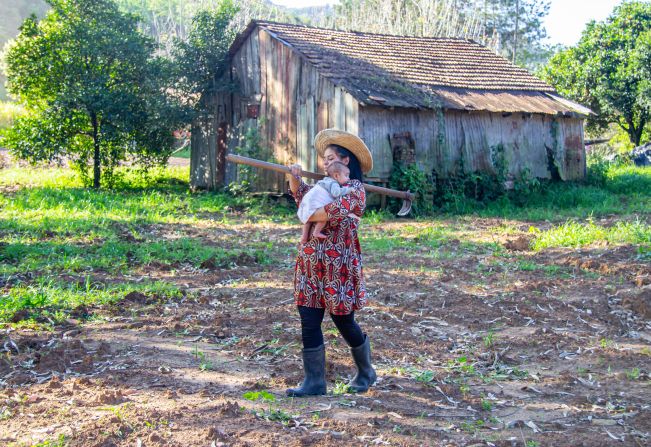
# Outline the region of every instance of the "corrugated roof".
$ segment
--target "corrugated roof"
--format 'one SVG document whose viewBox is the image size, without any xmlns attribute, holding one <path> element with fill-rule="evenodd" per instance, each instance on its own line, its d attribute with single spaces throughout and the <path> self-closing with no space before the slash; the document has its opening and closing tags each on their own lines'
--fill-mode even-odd
<svg viewBox="0 0 651 447">
<path fill-rule="evenodd" d="M 272 35 L 297 51 L 318 68 L 320 73 L 345 88 L 361 103 L 386 106 L 428 108 L 437 106 L 465 110 L 483 110 L 513 112 L 590 114 L 590 110 L 556 96 L 553 87 L 476 42 L 464 39 L 412 37 L 343 31 L 263 21 L 253 21 L 230 48 L 233 55 L 255 27 L 260 26 Z"/>
</svg>

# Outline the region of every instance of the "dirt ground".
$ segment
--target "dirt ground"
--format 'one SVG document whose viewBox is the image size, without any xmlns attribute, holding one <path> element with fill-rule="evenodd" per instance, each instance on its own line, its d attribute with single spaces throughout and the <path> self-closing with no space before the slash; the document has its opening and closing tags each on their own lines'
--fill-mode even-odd
<svg viewBox="0 0 651 447">
<path fill-rule="evenodd" d="M 415 249 L 365 253 L 365 271 L 371 303 L 357 317 L 372 341 L 373 361 L 380 379 L 367 394 L 346 394 L 342 384 L 354 374 L 350 352 L 330 321 L 325 321 L 328 396 L 299 399 L 284 398 L 284 388 L 298 384 L 302 378 L 299 323 L 291 296 L 293 257 L 289 248 L 276 264 L 262 267 L 244 258 L 232 269 L 143 266 L 131 280 L 159 279 L 175 283 L 185 291 L 185 299 L 169 302 L 131 292 L 119 305 L 81 309 L 55 331 L 3 330 L 0 346 L 0 446 L 27 445 L 114 446 L 328 446 L 332 445 L 549 446 L 649 446 L 651 431 L 651 267 L 632 246 L 529 251 L 526 242 L 528 223 L 516 222 L 523 230 L 496 240 L 492 228 L 505 223 L 497 219 L 467 220 L 477 240 L 495 241 L 506 248 L 502 256 L 487 250 L 470 250 L 456 239 L 435 250 L 426 243 Z M 256 235 L 290 247 L 299 236 L 299 225 L 255 224 L 192 229 L 192 236 L 234 244 Z M 390 232 L 404 224 L 398 221 L 376 225 L 363 224 L 361 231 Z"/>
</svg>

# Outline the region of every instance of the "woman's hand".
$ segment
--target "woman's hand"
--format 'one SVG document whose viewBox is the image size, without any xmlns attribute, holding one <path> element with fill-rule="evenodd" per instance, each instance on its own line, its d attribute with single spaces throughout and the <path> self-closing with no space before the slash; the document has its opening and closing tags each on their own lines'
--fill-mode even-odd
<svg viewBox="0 0 651 447">
<path fill-rule="evenodd" d="M 300 174 L 302 170 L 302 168 L 300 164 L 293 164 L 289 166 L 289 168 L 293 177 L 297 177 L 301 175 Z"/>
<path fill-rule="evenodd" d="M 296 194 L 300 185 L 301 180 L 300 177 L 300 173 L 302 170 L 301 164 L 293 164 L 288 166 L 290 170 L 289 187 L 292 192 L 292 194 Z"/>
</svg>

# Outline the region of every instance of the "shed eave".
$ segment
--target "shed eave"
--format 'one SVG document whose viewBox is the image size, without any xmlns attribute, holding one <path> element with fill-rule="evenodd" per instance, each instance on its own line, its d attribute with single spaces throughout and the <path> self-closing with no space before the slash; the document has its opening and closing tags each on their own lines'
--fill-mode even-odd
<svg viewBox="0 0 651 447">
<path fill-rule="evenodd" d="M 578 118 L 586 118 L 594 114 L 590 109 L 554 94 L 548 92 L 525 90 L 486 90 L 458 89 L 420 85 L 419 87 L 428 98 L 424 102 L 430 104 L 413 104 L 408 108 L 413 108 L 444 109 L 472 112 L 517 113 L 531 113 L 558 116 L 570 116 Z"/>
</svg>

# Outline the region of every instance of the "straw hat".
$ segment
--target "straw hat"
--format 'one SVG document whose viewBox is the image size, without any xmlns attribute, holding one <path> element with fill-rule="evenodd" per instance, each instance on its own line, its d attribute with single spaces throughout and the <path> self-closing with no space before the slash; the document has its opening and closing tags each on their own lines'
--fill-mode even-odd
<svg viewBox="0 0 651 447">
<path fill-rule="evenodd" d="M 314 141 L 314 146 L 320 156 L 323 157 L 326 149 L 329 145 L 334 144 L 341 146 L 347 149 L 356 156 L 360 164 L 363 173 L 367 173 L 373 169 L 373 159 L 370 151 L 364 142 L 357 136 L 351 133 L 345 131 L 334 129 L 325 129 L 316 134 Z"/>
</svg>

